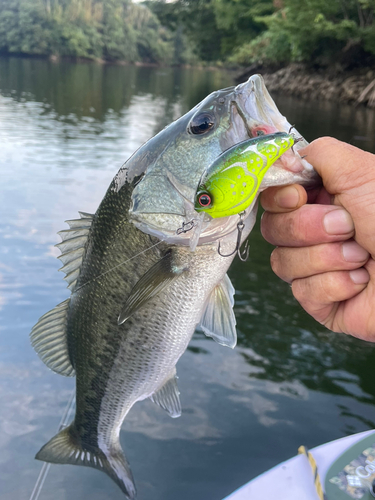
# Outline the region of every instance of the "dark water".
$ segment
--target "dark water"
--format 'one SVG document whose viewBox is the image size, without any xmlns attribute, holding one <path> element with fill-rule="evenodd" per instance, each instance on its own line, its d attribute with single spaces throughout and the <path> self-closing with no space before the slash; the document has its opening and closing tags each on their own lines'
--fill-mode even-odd
<svg viewBox="0 0 375 500">
<path fill-rule="evenodd" d="M 78 210 L 94 213 L 113 176 L 124 161 L 138 146 L 213 90 L 230 85 L 232 80 L 227 74 L 200 70 L 158 69 L 62 63 L 54 64 L 38 60 L 0 59 L 0 494 L 0 500 L 28 500 L 41 466 L 32 456 L 55 433 L 75 382 L 54 374 L 41 363 L 29 345 L 28 334 L 38 317 L 68 297 L 54 245 L 60 241 L 55 232 L 66 228 L 63 220 L 76 218 Z M 131 463 L 141 500 L 220 500 L 243 483 L 281 461 L 294 455 L 301 444 L 312 446 L 375 426 L 374 347 L 370 344 L 325 330 L 306 315 L 292 297 L 288 286 L 273 275 L 269 266 L 270 246 L 264 242 L 257 228 L 251 235 L 251 257 L 247 263 L 235 262 L 229 273 L 236 289 L 236 311 L 239 341 L 234 352 L 197 333 L 178 365 L 183 415 L 175 421 L 148 400 L 135 405 L 124 423 L 122 443 Z M 305 102 L 275 96 L 280 109 L 308 140 L 327 133 L 375 152 L 375 112 L 327 103 Z M 101 472 L 73 466 L 52 466 L 40 496 L 41 500 L 106 500 L 123 498 L 117 486 Z"/>
</svg>

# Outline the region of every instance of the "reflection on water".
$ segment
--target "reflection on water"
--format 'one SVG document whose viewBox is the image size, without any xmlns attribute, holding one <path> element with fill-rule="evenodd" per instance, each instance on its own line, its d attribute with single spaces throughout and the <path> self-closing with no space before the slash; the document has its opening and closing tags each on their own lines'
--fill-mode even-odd
<svg viewBox="0 0 375 500">
<path fill-rule="evenodd" d="M 33 459 L 35 452 L 54 434 L 75 383 L 46 370 L 29 345 L 28 333 L 38 317 L 68 296 L 56 256 L 57 231 L 64 229 L 64 220 L 76 217 L 78 210 L 89 212 L 95 211 L 112 177 L 130 154 L 152 135 L 193 106 L 211 91 L 231 84 L 230 75 L 217 71 L 143 68 L 64 63 L 55 64 L 40 60 L 0 59 L 0 330 L 0 500 L 28 500 L 41 465 Z M 178 366 L 183 415 L 174 421 L 148 400 L 134 406 L 124 424 L 122 443 L 131 463 L 141 500 L 187 500 L 220 499 L 255 475 L 294 454 L 301 443 L 311 446 L 374 426 L 375 389 L 372 375 L 374 350 L 370 344 L 326 331 L 307 316 L 293 299 L 288 286 L 270 272 L 268 257 L 271 250 L 256 228 L 251 236 L 251 255 L 247 264 L 236 261 L 229 272 L 235 286 L 239 344 L 235 350 L 226 349 L 197 333 Z M 300 102 L 280 95 L 276 99 L 281 109 L 308 140 L 327 133 L 375 152 L 374 113 L 365 109 L 321 103 Z M 118 499 L 121 494 L 110 479 L 94 470 L 69 466 L 52 466 L 40 500 Z"/>
</svg>

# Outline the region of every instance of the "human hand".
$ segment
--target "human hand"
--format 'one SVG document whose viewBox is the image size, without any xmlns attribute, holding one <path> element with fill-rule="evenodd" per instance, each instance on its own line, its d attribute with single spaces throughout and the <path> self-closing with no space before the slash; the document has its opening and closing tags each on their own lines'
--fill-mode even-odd
<svg viewBox="0 0 375 500">
<path fill-rule="evenodd" d="M 322 178 L 324 187 L 313 192 L 307 201 L 307 194 L 303 187 L 298 185 L 268 189 L 262 193 L 261 202 L 266 211 L 263 215 L 261 229 L 266 240 L 278 246 L 271 255 L 271 267 L 279 277 L 292 284 L 292 292 L 305 310 L 318 321 L 333 331 L 347 333 L 365 340 L 375 341 L 375 156 L 333 138 L 325 137 L 316 140 L 305 148 L 303 152 Z"/>
</svg>

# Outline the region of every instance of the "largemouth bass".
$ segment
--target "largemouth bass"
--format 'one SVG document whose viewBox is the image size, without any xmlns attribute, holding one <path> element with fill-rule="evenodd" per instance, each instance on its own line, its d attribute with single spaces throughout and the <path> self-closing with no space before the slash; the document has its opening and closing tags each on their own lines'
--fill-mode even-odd
<svg viewBox="0 0 375 500">
<path fill-rule="evenodd" d="M 50 369 L 65 376 L 76 376 L 76 412 L 73 422 L 42 447 L 35 457 L 46 462 L 89 466 L 103 471 L 114 480 L 129 499 L 133 499 L 136 493 L 131 471 L 120 444 L 119 436 L 122 422 L 135 402 L 148 398 L 165 409 L 173 419 L 181 415 L 181 408 L 176 379 L 176 363 L 184 352 L 197 326 L 219 343 L 233 348 L 236 343 L 236 323 L 233 311 L 234 289 L 226 273 L 234 257 L 233 248 L 238 240 L 239 215 L 214 219 L 204 213 L 198 214 L 194 208 L 196 191 L 205 169 L 217 159 L 221 153 L 236 144 L 261 133 L 288 132 L 291 126 L 277 109 L 260 76 L 253 76 L 244 84 L 212 93 L 198 105 L 147 142 L 128 160 L 115 177 L 95 214 L 80 213 L 81 218 L 67 221 L 71 228 L 61 232 L 60 256 L 72 296 L 41 318 L 31 331 L 31 341 L 39 356 Z M 307 143 L 300 141 L 294 152 L 288 151 L 267 171 L 260 188 L 296 182 L 307 183 L 314 175 L 312 167 L 299 157 L 297 149 Z M 255 199 L 241 216 L 242 237 L 246 238 L 254 225 L 257 207 Z"/>
</svg>

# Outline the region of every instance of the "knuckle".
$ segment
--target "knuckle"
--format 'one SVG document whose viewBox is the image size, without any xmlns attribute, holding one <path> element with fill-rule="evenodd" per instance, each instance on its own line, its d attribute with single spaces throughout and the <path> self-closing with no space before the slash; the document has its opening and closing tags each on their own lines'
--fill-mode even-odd
<svg viewBox="0 0 375 500">
<path fill-rule="evenodd" d="M 285 225 L 284 229 L 289 238 L 298 243 L 304 242 L 306 238 L 306 224 L 305 211 L 303 206 L 301 208 L 292 213 L 289 214 L 286 225 Z"/>
<path fill-rule="evenodd" d="M 275 204 L 274 199 L 274 190 L 273 188 L 269 188 L 260 194 L 260 202 L 262 206 L 265 210 L 272 210 Z"/>
<path fill-rule="evenodd" d="M 277 215 L 266 212 L 264 212 L 261 219 L 261 233 L 265 240 L 272 244 L 277 244 L 278 236 L 278 231 L 279 225 L 277 222 Z"/>
<path fill-rule="evenodd" d="M 329 272 L 319 277 L 319 291 L 322 298 L 322 302 L 327 303 L 334 302 L 338 300 L 337 296 L 338 286 L 338 274 L 340 273 L 334 272 Z"/>
<path fill-rule="evenodd" d="M 269 241 L 268 237 L 269 221 L 269 214 L 266 212 L 264 212 L 261 217 L 261 221 L 260 226 L 261 233 L 263 237 L 266 241 Z"/>
<path fill-rule="evenodd" d="M 292 292 L 295 298 L 301 305 L 305 304 L 307 297 L 308 299 L 309 293 L 309 288 L 310 290 L 309 284 L 308 286 L 309 280 L 307 279 L 295 279 L 292 283 Z"/>
<path fill-rule="evenodd" d="M 270 260 L 271 267 L 274 273 L 279 277 L 281 277 L 280 274 L 280 249 L 277 248 L 271 253 Z"/>
<path fill-rule="evenodd" d="M 322 272 L 330 270 L 334 270 L 341 265 L 342 259 L 340 253 L 340 243 L 333 242 L 331 243 L 327 243 L 319 244 L 315 246 L 309 247 L 309 262 L 312 268 L 317 272 Z"/>
<path fill-rule="evenodd" d="M 296 271 L 295 262 L 293 259 L 294 250 L 287 247 L 279 247 L 274 250 L 271 255 L 270 259 L 272 271 L 281 279 L 286 282 L 290 284 L 295 276 Z"/>
<path fill-rule="evenodd" d="M 314 140 L 314 144 L 318 144 L 320 148 L 323 147 L 331 148 L 331 147 L 335 146 L 340 143 L 340 141 L 332 137 L 328 136 L 324 136 Z"/>
</svg>

